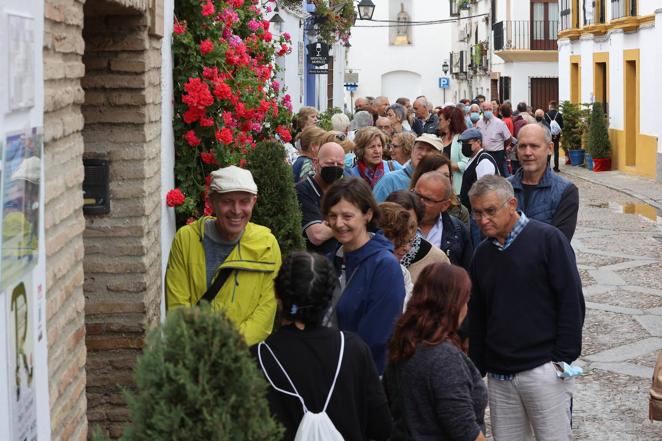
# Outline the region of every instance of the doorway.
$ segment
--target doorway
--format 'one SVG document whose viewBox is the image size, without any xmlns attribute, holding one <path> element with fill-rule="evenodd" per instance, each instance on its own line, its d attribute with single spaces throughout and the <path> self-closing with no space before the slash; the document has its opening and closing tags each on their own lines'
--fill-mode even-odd
<svg viewBox="0 0 662 441">
<path fill-rule="evenodd" d="M 530 34 L 531 38 L 530 45 L 531 50 L 557 50 L 557 38 L 559 22 L 559 8 L 558 1 L 552 0 L 531 0 L 530 11 Z"/>
<path fill-rule="evenodd" d="M 625 141 L 625 166 L 636 166 L 636 140 L 638 131 L 639 111 L 639 98 L 637 92 L 637 81 L 638 69 L 637 60 L 633 59 L 626 59 L 624 62 L 624 119 Z"/>
</svg>

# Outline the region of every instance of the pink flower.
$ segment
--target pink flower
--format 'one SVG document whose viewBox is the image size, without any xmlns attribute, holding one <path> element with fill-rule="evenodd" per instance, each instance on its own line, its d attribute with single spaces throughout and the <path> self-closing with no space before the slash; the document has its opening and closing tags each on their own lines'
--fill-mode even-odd
<svg viewBox="0 0 662 441">
<path fill-rule="evenodd" d="M 255 122 L 251 124 L 251 130 L 257 132 L 261 131 L 262 128 L 261 124 Z"/>
<path fill-rule="evenodd" d="M 280 48 L 277 53 L 278 56 L 282 56 L 286 55 L 289 51 L 289 47 L 285 44 L 282 44 Z"/>
<path fill-rule="evenodd" d="M 271 86 L 274 91 L 274 92 L 278 93 L 278 92 L 280 89 L 280 83 L 278 81 L 274 80 L 273 82 L 272 80 Z"/>
<path fill-rule="evenodd" d="M 272 8 L 270 6 L 266 6 L 266 8 L 265 9 L 267 13 L 271 13 L 272 12 Z"/>
<path fill-rule="evenodd" d="M 183 204 L 186 198 L 182 191 L 178 187 L 169 191 L 166 196 L 166 202 L 169 207 L 175 207 Z"/>
<path fill-rule="evenodd" d="M 271 42 L 272 40 L 272 35 L 269 31 L 265 31 L 263 35 L 262 34 L 262 39 L 266 42 Z"/>
<path fill-rule="evenodd" d="M 209 16 L 215 13 L 215 9 L 214 4 L 210 1 L 209 1 L 202 5 L 202 15 L 205 16 Z"/>
<path fill-rule="evenodd" d="M 288 32 L 284 32 L 282 35 L 286 42 L 287 41 L 291 41 L 291 36 Z"/>
<path fill-rule="evenodd" d="M 211 40 L 207 39 L 204 39 L 200 44 L 200 51 L 203 56 L 213 51 L 214 47 L 214 46 Z"/>
<path fill-rule="evenodd" d="M 256 32 L 260 27 L 260 25 L 256 20 L 252 19 L 247 23 L 247 25 L 248 29 L 252 32 Z"/>
</svg>

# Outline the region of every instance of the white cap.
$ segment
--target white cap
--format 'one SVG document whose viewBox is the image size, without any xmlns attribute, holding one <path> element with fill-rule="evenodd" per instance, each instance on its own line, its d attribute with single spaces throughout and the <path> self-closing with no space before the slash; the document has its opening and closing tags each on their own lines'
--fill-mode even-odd
<svg viewBox="0 0 662 441">
<path fill-rule="evenodd" d="M 257 194 L 258 189 L 250 171 L 234 166 L 223 167 L 211 173 L 212 179 L 210 186 L 210 193 L 219 193 L 219 194 L 231 192 L 246 192 L 254 194 Z"/>
</svg>

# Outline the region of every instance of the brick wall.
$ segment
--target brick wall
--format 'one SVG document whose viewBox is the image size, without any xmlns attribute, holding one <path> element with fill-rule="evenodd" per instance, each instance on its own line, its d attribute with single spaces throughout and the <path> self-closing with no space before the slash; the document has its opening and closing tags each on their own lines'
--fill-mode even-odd
<svg viewBox="0 0 662 441">
<path fill-rule="evenodd" d="M 86 379 L 85 366 L 86 358 L 84 316 L 83 275 L 83 232 L 85 224 L 81 209 L 83 203 L 81 189 L 83 174 L 82 158 L 83 152 L 83 117 L 80 110 L 85 96 L 79 80 L 85 75 L 82 60 L 84 45 L 82 36 L 83 18 L 83 3 L 73 0 L 46 0 L 44 31 L 44 132 L 46 268 L 48 349 L 49 386 L 52 440 L 85 440 L 87 433 L 85 383 Z"/>
<path fill-rule="evenodd" d="M 86 93 L 82 111 L 85 120 L 84 139 L 84 158 L 107 159 L 110 165 L 110 215 L 87 216 L 84 235 L 84 284 L 88 358 L 87 365 L 87 395 L 88 419 L 91 427 L 100 426 L 113 437 L 119 436 L 128 414 L 118 385 L 131 387 L 135 360 L 141 349 L 146 331 L 150 325 L 158 321 L 161 286 L 160 221 L 160 136 L 161 130 L 160 39 L 149 36 L 147 15 L 139 9 L 121 8 L 94 0 L 85 4 L 85 20 L 83 36 L 86 46 L 83 61 L 87 71 L 81 83 Z"/>
</svg>

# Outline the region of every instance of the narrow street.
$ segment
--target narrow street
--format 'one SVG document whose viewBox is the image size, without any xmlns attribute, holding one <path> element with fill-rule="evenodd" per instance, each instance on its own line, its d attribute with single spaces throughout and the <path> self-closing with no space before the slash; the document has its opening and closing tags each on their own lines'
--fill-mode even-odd
<svg viewBox="0 0 662 441">
<path fill-rule="evenodd" d="M 662 424 L 648 421 L 648 400 L 652 371 L 658 353 L 662 347 L 662 221 L 655 209 L 628 195 L 575 177 L 569 176 L 579 188 L 581 200 L 577 231 L 572 241 L 583 283 L 587 309 L 585 322 L 582 356 L 578 363 L 584 367 L 585 375 L 579 380 L 574 402 L 573 422 L 575 440 L 662 440 Z"/>
</svg>

